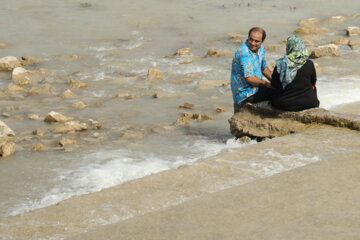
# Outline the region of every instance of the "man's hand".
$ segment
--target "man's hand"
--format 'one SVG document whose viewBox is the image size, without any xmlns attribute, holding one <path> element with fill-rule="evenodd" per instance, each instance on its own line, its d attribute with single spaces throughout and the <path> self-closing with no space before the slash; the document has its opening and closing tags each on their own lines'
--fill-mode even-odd
<svg viewBox="0 0 360 240">
<path fill-rule="evenodd" d="M 270 82 L 266 80 L 262 80 L 254 76 L 250 76 L 252 77 L 245 78 L 248 83 L 254 86 L 261 86 L 271 88 L 271 84 Z"/>
</svg>

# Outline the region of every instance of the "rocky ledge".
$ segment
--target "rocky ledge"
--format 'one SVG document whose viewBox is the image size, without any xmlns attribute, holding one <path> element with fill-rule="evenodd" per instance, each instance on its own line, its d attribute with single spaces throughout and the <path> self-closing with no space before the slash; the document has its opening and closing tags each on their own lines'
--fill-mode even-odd
<svg viewBox="0 0 360 240">
<path fill-rule="evenodd" d="M 269 102 L 262 102 L 255 104 L 247 103 L 240 107 L 235 107 L 235 113 L 229 120 L 231 133 L 237 138 L 248 137 L 262 141 L 265 138 L 271 138 L 302 131 L 315 125 L 321 125 L 323 124 L 347 128 L 354 130 L 360 131 L 360 116 L 358 115 L 336 113 L 322 108 L 315 108 L 296 112 L 282 111 L 272 107 Z"/>
</svg>

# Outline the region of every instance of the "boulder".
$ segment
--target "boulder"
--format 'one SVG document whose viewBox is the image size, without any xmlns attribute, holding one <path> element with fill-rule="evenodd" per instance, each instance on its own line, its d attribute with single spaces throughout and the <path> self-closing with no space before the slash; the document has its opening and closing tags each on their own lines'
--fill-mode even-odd
<svg viewBox="0 0 360 240">
<path fill-rule="evenodd" d="M 298 25 L 300 26 L 313 25 L 318 23 L 321 21 L 317 18 L 309 18 L 307 19 L 303 19 L 299 21 Z"/>
<path fill-rule="evenodd" d="M 46 117 L 45 117 L 44 121 L 49 123 L 58 122 L 65 122 L 73 120 L 73 118 L 69 117 L 67 117 L 57 112 L 53 111 L 51 111 L 51 113 L 50 111 Z"/>
<path fill-rule="evenodd" d="M 72 108 L 78 109 L 82 109 L 87 107 L 88 105 L 81 101 L 77 102 L 73 104 L 72 103 Z"/>
<path fill-rule="evenodd" d="M 330 111 L 320 108 L 316 108 L 295 112 L 282 111 L 274 108 L 267 102 L 262 102 L 255 104 L 247 103 L 240 107 L 235 107 L 235 113 L 229 120 L 231 133 L 238 138 L 245 136 L 259 139 L 270 138 L 285 135 L 291 133 L 299 132 L 316 125 L 323 124 L 339 127 L 343 127 L 360 131 L 360 116 L 358 115 L 342 114 Z"/>
<path fill-rule="evenodd" d="M 217 114 L 218 113 L 226 112 L 226 109 L 219 107 L 217 107 L 216 110 Z"/>
<path fill-rule="evenodd" d="M 115 95 L 115 98 L 128 100 L 136 98 L 136 96 L 128 93 L 119 93 Z"/>
<path fill-rule="evenodd" d="M 324 27 L 315 25 L 307 25 L 300 27 L 294 30 L 294 34 L 301 34 L 306 35 L 310 34 L 317 35 L 322 35 L 331 33 L 331 30 L 328 29 Z"/>
<path fill-rule="evenodd" d="M 330 42 L 333 44 L 340 45 L 348 45 L 349 43 L 349 39 L 345 37 L 341 37 L 336 39 Z"/>
<path fill-rule="evenodd" d="M 90 86 L 86 83 L 85 83 L 72 79 L 71 78 L 68 82 L 71 87 L 71 89 L 82 89 L 87 88 Z"/>
<path fill-rule="evenodd" d="M 337 45 L 333 44 L 327 44 L 329 45 L 325 45 L 319 46 L 312 51 L 310 55 L 310 58 L 318 58 L 326 56 L 339 56 L 339 50 Z"/>
<path fill-rule="evenodd" d="M 359 36 L 360 34 L 360 27 L 348 27 L 346 30 L 347 36 L 351 37 L 354 36 Z"/>
<path fill-rule="evenodd" d="M 35 143 L 37 144 L 33 144 L 30 148 L 31 151 L 44 151 L 48 150 L 44 145 L 40 143 Z"/>
<path fill-rule="evenodd" d="M 159 81 L 163 79 L 163 73 L 158 69 L 153 68 L 149 68 L 148 70 L 147 77 L 149 81 Z"/>
<path fill-rule="evenodd" d="M 227 34 L 230 39 L 233 39 L 246 38 L 247 36 L 248 35 L 237 32 L 231 32 L 227 33 Z"/>
<path fill-rule="evenodd" d="M 64 99 L 75 98 L 76 96 L 76 94 L 75 94 L 69 89 L 66 90 L 59 96 Z"/>
<path fill-rule="evenodd" d="M 7 88 L 5 92 L 8 93 L 23 92 L 27 92 L 27 89 L 23 88 L 12 83 L 10 83 Z"/>
<path fill-rule="evenodd" d="M 100 122 L 99 124 L 99 122 L 92 119 L 88 119 L 87 123 L 90 127 L 91 126 L 92 129 L 97 130 L 101 129 L 102 126 Z"/>
<path fill-rule="evenodd" d="M 42 62 L 43 61 L 42 58 L 35 56 L 23 56 L 21 57 L 22 61 L 21 62 L 23 66 L 32 65 L 38 64 Z"/>
<path fill-rule="evenodd" d="M 360 45 L 360 38 L 356 38 L 358 39 L 353 39 L 348 42 L 348 45 L 352 48 L 350 49 L 356 50 L 354 49 L 359 49 Z"/>
<path fill-rule="evenodd" d="M 194 104 L 188 103 L 184 103 L 180 105 L 179 108 L 193 109 L 195 106 Z"/>
<path fill-rule="evenodd" d="M 333 16 L 327 20 L 328 22 L 333 23 L 340 23 L 345 21 L 347 19 L 343 16 Z"/>
<path fill-rule="evenodd" d="M 0 137 L 15 137 L 15 135 L 14 131 L 7 126 L 3 121 L 0 121 Z"/>
<path fill-rule="evenodd" d="M 180 48 L 182 49 L 178 49 L 174 54 L 176 56 L 191 55 L 191 52 L 192 48 Z"/>
<path fill-rule="evenodd" d="M 8 56 L 6 57 L 0 58 L 0 71 L 11 71 L 15 68 L 17 67 L 21 67 L 21 63 L 16 57 L 12 56 Z"/>
<path fill-rule="evenodd" d="M 78 121 L 70 121 L 56 126 L 53 130 L 54 133 L 69 133 L 79 131 L 87 130 L 88 127 L 86 123 L 81 123 Z"/>
<path fill-rule="evenodd" d="M 71 139 L 62 137 L 58 143 L 59 146 L 64 147 L 68 145 L 71 145 L 77 142 L 77 140 L 73 138 Z"/>
<path fill-rule="evenodd" d="M 43 84 L 35 86 L 30 89 L 28 94 L 29 96 L 38 95 L 46 95 L 55 93 L 55 90 L 50 86 L 52 85 L 46 84 Z"/>
<path fill-rule="evenodd" d="M 40 116 L 36 114 L 29 114 L 28 117 L 29 119 L 34 120 L 39 120 L 40 118 Z"/>
<path fill-rule="evenodd" d="M 32 85 L 36 83 L 36 79 L 34 75 L 29 71 L 21 67 L 17 67 L 13 69 L 12 74 L 12 81 L 14 81 L 17 85 L 22 86 L 27 86 Z"/>
<path fill-rule="evenodd" d="M 227 56 L 232 55 L 232 53 L 225 51 L 219 51 L 213 48 L 209 48 L 211 49 L 208 49 L 206 56 Z"/>
<path fill-rule="evenodd" d="M 6 157 L 11 155 L 15 152 L 16 148 L 16 144 L 14 142 L 10 141 L 1 141 L 0 144 L 0 156 L 2 157 Z"/>
</svg>

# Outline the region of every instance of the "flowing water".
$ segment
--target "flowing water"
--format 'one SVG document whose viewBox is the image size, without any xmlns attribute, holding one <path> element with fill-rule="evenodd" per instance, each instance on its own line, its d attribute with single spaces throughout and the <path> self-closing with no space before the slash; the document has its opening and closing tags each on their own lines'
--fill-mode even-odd
<svg viewBox="0 0 360 240">
<path fill-rule="evenodd" d="M 2 0 L 0 8 L 0 19 L 3 24 L 0 41 L 8 46 L 0 49 L 0 56 L 37 56 L 43 58 L 40 64 L 25 67 L 30 70 L 42 70 L 47 73 L 38 82 L 50 84 L 55 93 L 45 95 L 31 96 L 16 94 L 1 98 L 0 109 L 11 117 L 2 119 L 19 137 L 16 154 L 0 160 L 0 217 L 4 222 L 0 227 L 0 235 L 6 236 L 4 229 L 8 220 L 12 223 L 22 221 L 12 216 L 38 209 L 52 213 L 51 206 L 65 200 L 76 203 L 76 196 L 97 192 L 115 186 L 124 186 L 124 198 L 142 199 L 132 205 L 112 203 L 114 207 L 122 211 L 115 213 L 107 206 L 97 210 L 105 212 L 91 220 L 99 224 L 106 224 L 181 202 L 201 195 L 269 176 L 336 155 L 357 151 L 360 142 L 358 132 L 330 128 L 318 129 L 261 143 L 240 144 L 229 133 L 228 119 L 232 116 L 232 98 L 229 86 L 203 86 L 203 82 L 229 81 L 232 55 L 238 46 L 226 33 L 233 32 L 243 33 L 245 39 L 248 29 L 256 25 L 264 27 L 268 35 L 264 46 L 277 45 L 278 49 L 266 51 L 269 66 L 284 53 L 283 41 L 292 33 L 300 19 L 315 17 L 321 20 L 320 24 L 332 30 L 331 34 L 316 40 L 316 44 L 328 44 L 332 40 L 345 35 L 345 27 L 359 25 L 360 2 L 327 0 L 303 1 L 236 1 L 232 0 L 192 1 L 151 0 L 147 1 L 51 1 L 29 0 L 16 1 Z M 314 59 L 319 66 L 317 86 L 321 107 L 360 115 L 360 71 L 358 67 L 360 52 L 340 45 L 340 56 Z M 31 131 L 42 129 L 46 132 L 53 127 L 40 120 L 28 120 L 28 114 L 37 114 L 43 119 L 52 110 L 83 122 L 91 118 L 101 123 L 103 128 L 75 134 L 47 134 L 43 137 L 33 135 Z M 55 146 L 62 137 L 77 139 L 76 143 L 64 150 L 42 151 L 31 151 L 29 147 L 38 142 L 50 148 Z M 184 111 L 214 116 L 214 120 L 191 120 L 191 125 L 174 124 Z M 76 94 L 76 99 L 63 99 L 58 96 L 70 87 L 69 80 L 87 83 L 88 88 L 71 90 Z M 164 73 L 162 81 L 149 81 L 146 76 L 149 68 L 157 68 Z M 0 73 L 0 90 L 4 91 L 11 81 L 11 73 Z M 231 54 L 218 57 L 205 57 L 209 47 Z M 157 187 L 148 189 L 145 178 L 150 175 L 158 177 Z M 173 56 L 177 49 L 192 48 L 189 56 Z M 113 97 L 121 92 L 137 96 L 129 101 Z M 184 164 L 193 170 L 182 178 L 177 176 Z M 177 188 L 185 194 L 170 195 L 172 178 Z M 88 108 L 75 109 L 70 106 L 79 101 L 87 102 Z M 342 22 L 333 22 L 328 19 L 339 14 L 347 18 Z M 194 109 L 178 108 L 185 102 L 195 104 Z M 55 231 L 42 235 L 49 239 L 57 234 L 65 236 Z M 20 230 L 15 230 L 7 237 L 14 240 Z M 134 188 L 144 190 L 142 194 L 132 196 Z M 172 176 L 163 179 L 161 174 L 153 174 L 163 172 Z M 218 107 L 228 110 L 221 113 L 214 111 Z M 338 144 L 339 136 L 348 140 Z M 203 179 L 198 187 L 195 183 L 197 178 Z M 165 97 L 153 98 L 154 92 Z M 83 206 L 91 213 L 92 206 Z M 227 162 L 231 167 L 220 167 Z M 193 188 L 187 181 L 194 182 Z M 43 223 L 49 220 L 44 216 Z"/>
</svg>

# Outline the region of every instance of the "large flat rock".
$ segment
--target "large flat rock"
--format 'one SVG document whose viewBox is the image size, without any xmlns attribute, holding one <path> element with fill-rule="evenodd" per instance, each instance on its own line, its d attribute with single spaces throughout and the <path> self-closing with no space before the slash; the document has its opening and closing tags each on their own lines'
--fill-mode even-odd
<svg viewBox="0 0 360 240">
<path fill-rule="evenodd" d="M 295 112 L 282 111 L 274 108 L 267 102 L 263 102 L 255 104 L 247 103 L 240 107 L 235 107 L 235 113 L 229 120 L 231 133 L 236 137 L 248 136 L 254 138 L 269 138 L 281 136 L 288 134 L 302 131 L 310 127 L 322 124 L 331 125 L 331 126 L 348 128 L 354 130 L 360 130 L 360 116 L 351 114 L 339 113 L 320 108 L 316 108 Z"/>
</svg>

